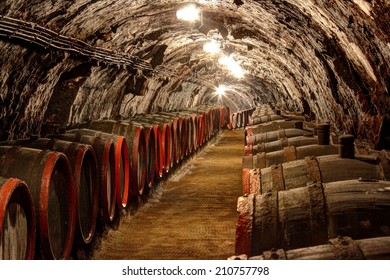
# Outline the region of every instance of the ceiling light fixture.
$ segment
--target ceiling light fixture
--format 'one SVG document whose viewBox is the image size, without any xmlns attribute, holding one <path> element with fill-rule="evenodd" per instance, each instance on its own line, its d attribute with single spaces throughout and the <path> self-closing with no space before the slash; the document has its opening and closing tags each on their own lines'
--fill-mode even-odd
<svg viewBox="0 0 390 280">
<path fill-rule="evenodd" d="M 207 43 L 203 46 L 203 50 L 211 54 L 215 54 L 219 52 L 221 49 L 220 50 L 220 46 L 215 40 L 211 40 L 211 41 Z"/>
<path fill-rule="evenodd" d="M 228 88 L 224 85 L 219 85 L 217 89 L 216 90 L 216 94 L 220 96 L 224 95 L 227 89 Z"/>
<path fill-rule="evenodd" d="M 197 21 L 201 19 L 201 11 L 193 4 L 188 4 L 181 9 L 176 12 L 176 15 L 178 19 L 191 22 Z"/>
</svg>

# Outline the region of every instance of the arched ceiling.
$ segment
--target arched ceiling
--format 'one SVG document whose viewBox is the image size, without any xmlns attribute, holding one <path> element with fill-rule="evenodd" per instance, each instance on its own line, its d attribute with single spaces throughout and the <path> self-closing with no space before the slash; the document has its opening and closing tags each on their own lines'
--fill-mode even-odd
<svg viewBox="0 0 390 280">
<path fill-rule="evenodd" d="M 314 119 L 332 122 L 337 130 L 353 133 L 378 143 L 390 111 L 389 92 L 390 61 L 389 22 L 390 1 L 386 0 L 257 0 L 193 1 L 202 12 L 202 22 L 189 23 L 177 19 L 176 12 L 186 1 L 118 0 L 114 1 L 100 0 L 34 1 L 3 0 L 0 15 L 41 25 L 59 34 L 80 40 L 94 47 L 103 48 L 138 59 L 143 62 L 133 67 L 122 67 L 75 56 L 63 51 L 38 48 L 32 43 L 16 41 L 9 37 L 0 36 L 0 50 L 3 55 L 0 59 L 0 95 L 2 103 L 2 138 L 16 138 L 39 132 L 45 124 L 57 123 L 61 125 L 116 115 L 131 116 L 135 114 L 188 108 L 202 103 L 219 102 L 236 112 L 263 103 L 276 103 L 284 109 L 304 114 Z M 246 73 L 243 79 L 237 79 L 217 61 L 222 54 L 233 54 Z M 219 55 L 211 55 L 203 51 L 203 44 L 216 37 L 223 46 Z M 215 96 L 215 89 L 220 83 L 229 87 L 222 99 Z"/>
</svg>

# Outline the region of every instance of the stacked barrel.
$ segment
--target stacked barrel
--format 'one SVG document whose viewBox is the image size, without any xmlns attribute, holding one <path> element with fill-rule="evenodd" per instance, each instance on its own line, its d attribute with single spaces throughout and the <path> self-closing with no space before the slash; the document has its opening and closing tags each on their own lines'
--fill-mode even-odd
<svg viewBox="0 0 390 280">
<path fill-rule="evenodd" d="M 245 127 L 249 124 L 251 123 L 251 116 L 254 110 L 254 109 L 251 108 L 251 109 L 244 110 L 236 112 L 230 113 L 232 114 L 227 115 L 227 123 L 228 121 L 227 127 L 230 129 L 236 129 Z"/>
<path fill-rule="evenodd" d="M 388 152 L 375 150 L 355 144 L 355 138 L 351 135 L 332 135 L 330 123 L 316 124 L 304 121 L 300 116 L 283 115 L 268 106 L 255 109 L 250 120 L 251 125 L 245 128 L 245 144 L 243 162 L 243 196 L 238 198 L 237 209 L 239 214 L 236 226 L 236 253 L 239 258 L 268 259 L 301 259 L 390 258 L 390 250 L 390 157 Z M 377 252 L 371 251 L 380 248 Z"/>
<path fill-rule="evenodd" d="M 133 203 L 147 195 L 149 190 L 156 186 L 186 159 L 197 151 L 226 125 L 228 109 L 220 106 L 203 105 L 198 107 L 180 111 L 136 116 L 132 118 L 108 119 L 92 121 L 73 125 L 66 130 L 41 138 L 33 137 L 0 143 L 0 259 L 68 259 L 77 248 L 85 248 L 92 244 L 98 228 L 115 225 L 122 211 L 134 209 Z"/>
</svg>

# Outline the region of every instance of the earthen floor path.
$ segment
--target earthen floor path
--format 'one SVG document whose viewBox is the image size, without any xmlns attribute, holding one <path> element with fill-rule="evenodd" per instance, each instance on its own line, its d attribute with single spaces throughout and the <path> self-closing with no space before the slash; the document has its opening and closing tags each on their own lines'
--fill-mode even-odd
<svg viewBox="0 0 390 280">
<path fill-rule="evenodd" d="M 109 231 L 93 254 L 93 259 L 123 259 L 156 260 L 179 259 L 190 260 L 201 259 L 205 260 L 218 259 L 225 259 L 234 254 L 235 238 L 235 226 L 237 215 L 236 209 L 237 199 L 242 193 L 242 162 L 244 135 L 243 130 L 224 130 L 190 160 L 183 164 L 156 192 L 148 201 L 137 210 L 135 214 L 127 217 L 122 220 L 118 229 Z"/>
</svg>

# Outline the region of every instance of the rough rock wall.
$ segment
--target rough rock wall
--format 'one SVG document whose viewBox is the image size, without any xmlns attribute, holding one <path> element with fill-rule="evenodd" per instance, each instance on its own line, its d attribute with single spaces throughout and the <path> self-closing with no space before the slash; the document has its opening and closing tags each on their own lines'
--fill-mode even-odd
<svg viewBox="0 0 390 280">
<path fill-rule="evenodd" d="M 24 137 L 41 131 L 42 127 L 55 123 L 62 125 L 92 119 L 120 115 L 128 116 L 162 110 L 174 110 L 208 102 L 220 102 L 236 111 L 262 103 L 277 102 L 285 109 L 305 114 L 320 121 L 328 120 L 335 124 L 337 130 L 353 133 L 381 144 L 385 137 L 389 137 L 390 88 L 390 26 L 390 0 L 293 0 L 279 1 L 269 0 L 247 1 L 198 1 L 203 13 L 203 25 L 182 23 L 176 19 L 175 13 L 181 1 L 70 0 L 66 1 L 41 1 L 2 0 L 0 15 L 37 23 L 61 34 L 81 40 L 93 46 L 126 53 L 140 58 L 152 66 L 153 72 L 140 65 L 131 70 L 99 63 L 58 51 L 38 48 L 32 44 L 0 36 L 0 90 L 1 112 L 0 133 L 2 139 Z M 225 54 L 234 53 L 247 73 L 241 81 L 230 76 L 228 72 L 218 65 L 218 58 L 206 55 L 201 48 L 210 35 L 216 35 L 223 41 Z M 221 100 L 214 96 L 215 87 L 223 82 L 231 88 Z"/>
</svg>

